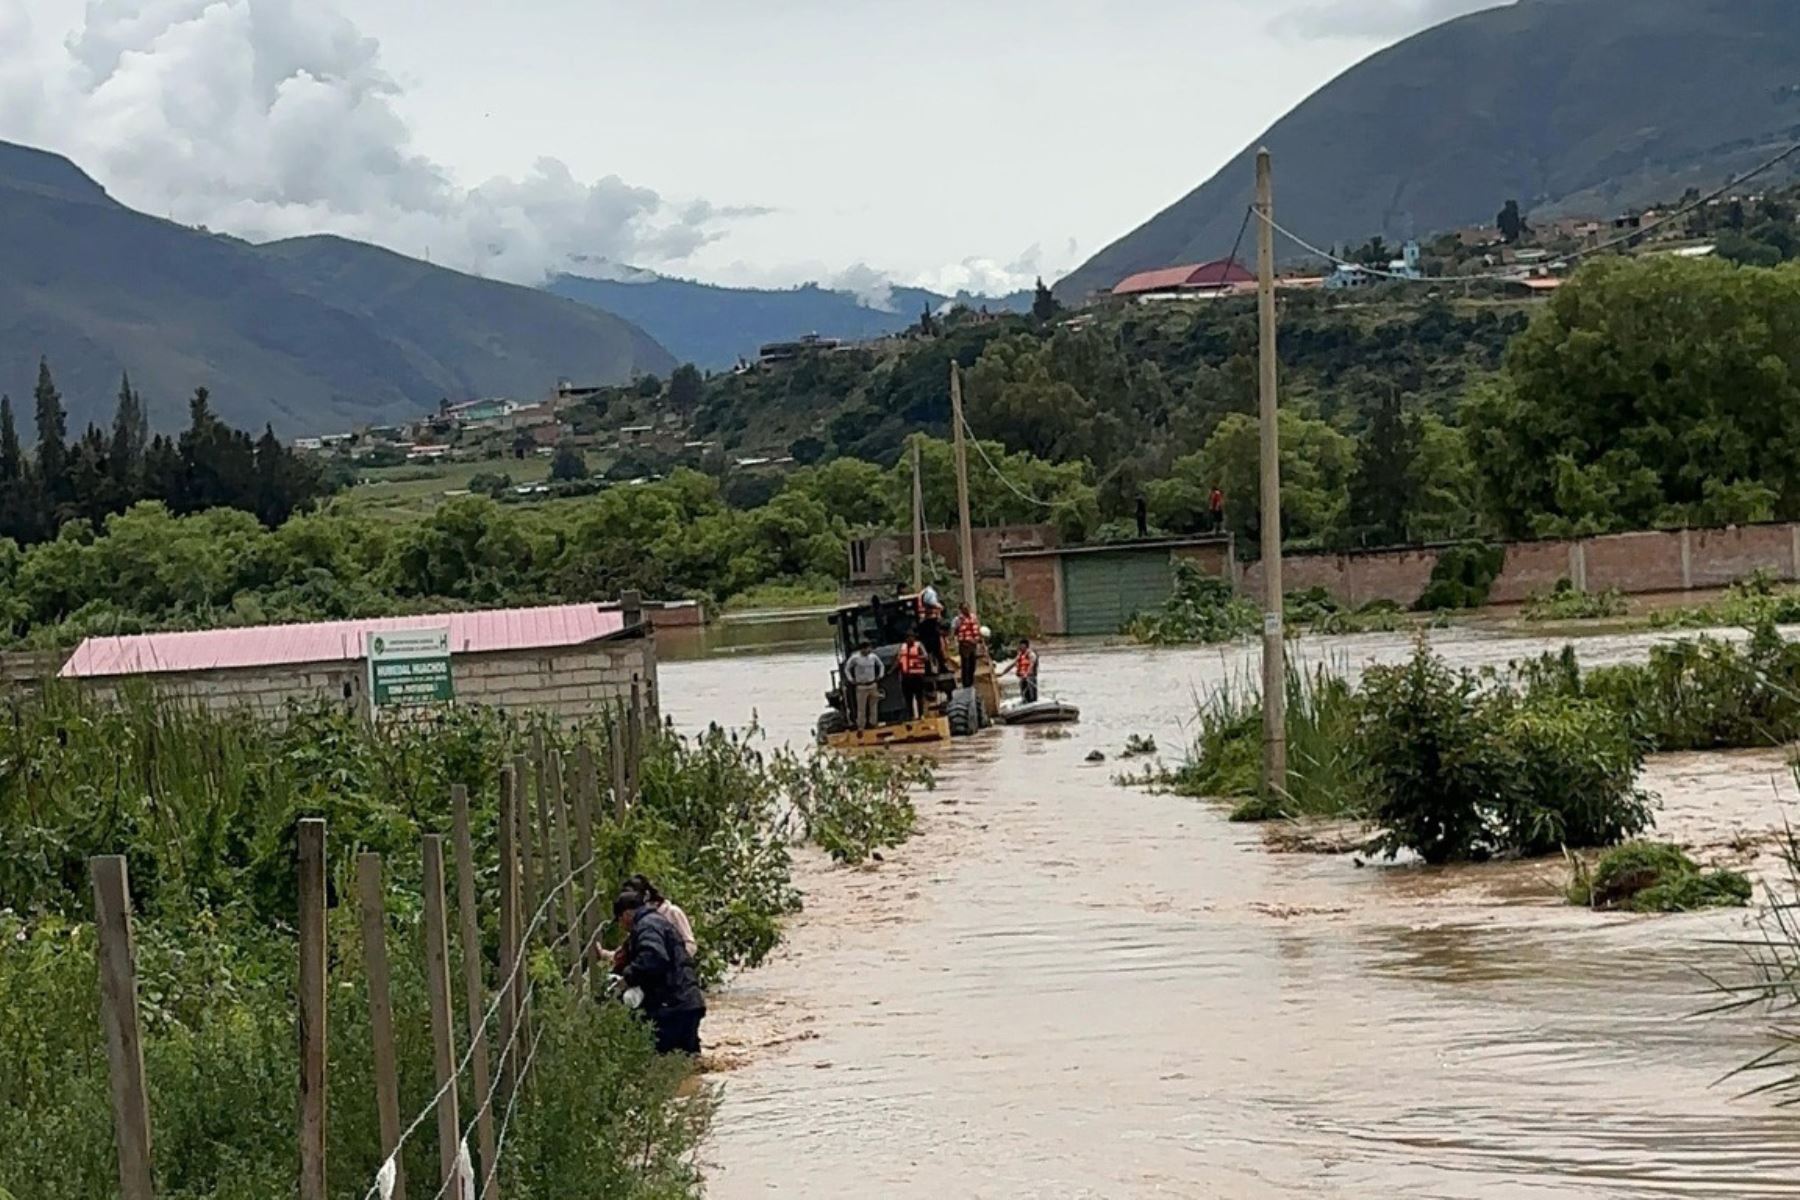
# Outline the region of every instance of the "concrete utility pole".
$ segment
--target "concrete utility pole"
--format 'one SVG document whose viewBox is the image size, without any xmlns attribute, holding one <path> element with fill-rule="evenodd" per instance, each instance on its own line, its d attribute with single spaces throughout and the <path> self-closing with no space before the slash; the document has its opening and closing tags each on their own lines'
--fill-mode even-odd
<svg viewBox="0 0 1800 1200">
<path fill-rule="evenodd" d="M 1260 355 L 1260 498 L 1261 554 L 1264 577 L 1263 680 L 1264 748 L 1262 782 L 1264 795 L 1278 795 L 1286 791 L 1285 682 L 1285 655 L 1283 621 L 1282 548 L 1279 468 L 1278 390 L 1274 243 L 1271 154 L 1266 147 L 1258 151 L 1256 167 L 1256 202 L 1258 234 Z"/>
<path fill-rule="evenodd" d="M 923 589 L 924 520 L 923 513 L 920 436 L 915 433 L 911 440 L 913 558 L 912 592 L 917 596 Z"/>
<path fill-rule="evenodd" d="M 977 583 L 973 549 L 967 470 L 966 444 L 959 365 L 952 361 L 951 366 L 951 393 L 954 429 L 955 463 L 957 473 L 960 531 L 960 556 L 962 561 L 963 597 L 973 610 L 978 608 Z"/>
</svg>

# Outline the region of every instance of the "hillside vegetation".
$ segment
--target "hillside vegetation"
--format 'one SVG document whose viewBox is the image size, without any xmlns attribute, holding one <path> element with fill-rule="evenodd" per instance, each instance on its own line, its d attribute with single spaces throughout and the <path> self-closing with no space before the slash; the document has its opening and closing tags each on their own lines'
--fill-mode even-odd
<svg viewBox="0 0 1800 1200">
<path fill-rule="evenodd" d="M 1800 81 L 1792 67 L 1800 53 L 1800 9 L 1786 0 L 1521 0 L 1429 29 L 1356 65 L 1303 102 L 1201 186 L 1106 248 L 1058 284 L 1058 295 L 1077 300 L 1138 270 L 1226 256 L 1252 199 L 1254 148 L 1267 144 L 1276 156 L 1277 214 L 1282 223 L 1321 246 L 1358 243 L 1376 233 L 1392 244 L 1436 230 L 1491 223 L 1505 201 L 1515 198 L 1529 212 L 1560 211 L 1606 215 L 1678 194 L 1690 186 L 1715 187 L 1793 141 L 1800 124 Z"/>
</svg>

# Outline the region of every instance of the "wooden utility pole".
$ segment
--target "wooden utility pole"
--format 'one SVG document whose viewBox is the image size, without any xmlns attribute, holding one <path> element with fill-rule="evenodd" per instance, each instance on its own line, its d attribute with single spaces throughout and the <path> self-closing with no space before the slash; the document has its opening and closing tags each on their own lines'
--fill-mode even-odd
<svg viewBox="0 0 1800 1200">
<path fill-rule="evenodd" d="M 299 1081 L 299 1149 L 300 1169 L 298 1193 L 300 1200 L 327 1200 L 327 957 L 326 824 L 323 819 L 307 818 L 298 822 L 298 917 L 299 967 L 298 971 Z"/>
<path fill-rule="evenodd" d="M 921 470 L 922 456 L 919 435 L 914 434 L 911 447 L 913 562 L 912 591 L 916 595 L 923 590 L 924 531 L 923 498 Z"/>
<path fill-rule="evenodd" d="M 101 1008 L 109 1070 L 121 1200 L 152 1200 L 151 1135 L 137 1002 L 135 951 L 130 921 L 130 897 L 126 859 L 122 856 L 100 856 L 90 860 L 97 928 Z"/>
<path fill-rule="evenodd" d="M 953 415 L 955 458 L 957 477 L 959 513 L 959 549 L 962 565 L 963 599 L 974 611 L 978 606 L 977 581 L 973 550 L 967 470 L 966 444 L 960 372 L 959 366 L 953 361 L 951 365 L 951 395 Z"/>
<path fill-rule="evenodd" d="M 372 1063 L 375 1076 L 376 1100 L 382 1155 L 394 1159 L 395 1171 L 394 1200 L 405 1200 L 404 1167 L 398 1152 L 401 1133 L 398 1093 L 397 1055 L 394 1033 L 390 965 L 387 947 L 382 862 L 379 854 L 364 851 L 357 856 L 358 889 L 364 963 L 369 1003 Z"/>
<path fill-rule="evenodd" d="M 1260 370 L 1260 504 L 1261 554 L 1264 576 L 1263 661 L 1262 679 L 1264 736 L 1262 785 L 1265 796 L 1279 795 L 1286 791 L 1285 684 L 1282 565 L 1282 533 L 1279 468 L 1278 376 L 1271 152 L 1264 148 L 1258 151 L 1256 168 L 1259 286 Z"/>
</svg>

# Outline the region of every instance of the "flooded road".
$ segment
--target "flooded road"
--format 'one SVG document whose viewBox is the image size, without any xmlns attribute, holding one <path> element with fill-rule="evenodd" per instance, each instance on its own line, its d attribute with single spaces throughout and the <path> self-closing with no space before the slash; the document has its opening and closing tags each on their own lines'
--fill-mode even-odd
<svg viewBox="0 0 1800 1200">
<path fill-rule="evenodd" d="M 920 797 L 921 835 L 867 870 L 803 867 L 807 906 L 777 958 L 716 996 L 706 1035 L 729 1070 L 706 1161 L 714 1197 L 1577 1197 L 1800 1196 L 1800 1122 L 1718 1080 L 1765 1048 L 1754 1021 L 1685 1018 L 1710 1002 L 1697 968 L 1731 968 L 1735 953 L 1707 942 L 1744 932 L 1744 913 L 1652 918 L 1593 915 L 1555 902 L 1567 872 L 1557 862 L 1436 870 L 1355 866 L 1351 858 L 1271 853 L 1257 828 L 1228 825 L 1219 806 L 1113 785 L 1126 736 L 1153 733 L 1169 758 L 1178 758 L 1197 691 L 1256 669 L 1253 650 L 1049 649 L 1044 688 L 1080 702 L 1085 721 L 1064 741 L 1035 730 L 999 730 L 944 756 L 938 791 Z M 1728 858 L 1746 837 L 1779 828 L 1795 792 L 1778 752 L 1655 759 L 1645 784 L 1663 795 L 1660 831 Z M 830 654 L 822 650 L 666 664 L 663 708 L 682 726 L 759 719 L 774 741 L 803 740 L 817 714 Z M 1452 662 L 1497 662 L 1557 646 L 1467 631 L 1439 631 L 1433 641 Z M 1405 657 L 1410 638 L 1386 634 L 1318 643 L 1346 666 Z M 1584 640 L 1584 661 L 1641 656 L 1647 637 Z"/>
</svg>

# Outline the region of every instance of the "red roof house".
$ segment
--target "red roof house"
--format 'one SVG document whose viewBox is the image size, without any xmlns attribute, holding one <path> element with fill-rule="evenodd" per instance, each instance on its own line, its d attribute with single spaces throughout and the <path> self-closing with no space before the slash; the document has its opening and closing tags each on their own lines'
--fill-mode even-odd
<svg viewBox="0 0 1800 1200">
<path fill-rule="evenodd" d="M 1113 296 L 1125 297 L 1192 292 L 1217 292 L 1233 290 L 1240 286 L 1256 284 L 1256 275 L 1236 260 L 1215 260 L 1210 262 L 1159 269 L 1137 273 L 1120 282 L 1112 291 Z"/>
</svg>

